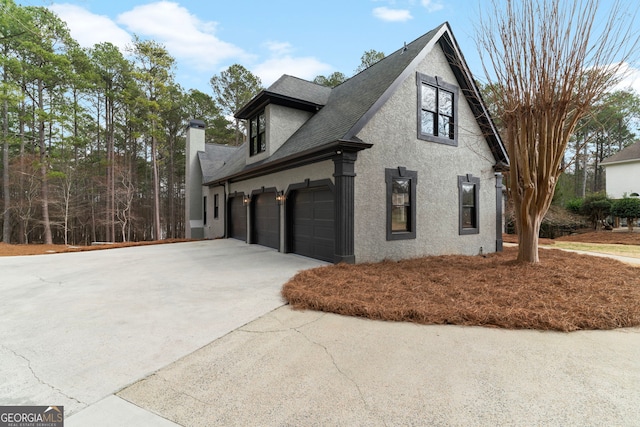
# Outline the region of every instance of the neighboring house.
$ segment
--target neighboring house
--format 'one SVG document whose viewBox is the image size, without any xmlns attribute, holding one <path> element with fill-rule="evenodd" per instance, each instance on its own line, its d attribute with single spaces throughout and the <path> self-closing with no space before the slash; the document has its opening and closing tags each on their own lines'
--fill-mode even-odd
<svg viewBox="0 0 640 427">
<path fill-rule="evenodd" d="M 638 141 L 610 157 L 602 161 L 601 164 L 605 169 L 606 177 L 606 192 L 609 197 L 615 199 L 619 199 L 625 196 L 638 196 L 640 193 L 640 141 Z"/>
<path fill-rule="evenodd" d="M 285 75 L 259 94 L 235 115 L 247 121 L 248 141 L 239 148 L 204 144 L 204 123 L 192 120 L 187 139 L 187 237 L 231 238 L 332 262 L 364 262 L 443 254 L 478 254 L 502 250 L 502 172 L 508 168 L 508 157 L 447 22 L 395 52 L 333 89 Z"/>
</svg>

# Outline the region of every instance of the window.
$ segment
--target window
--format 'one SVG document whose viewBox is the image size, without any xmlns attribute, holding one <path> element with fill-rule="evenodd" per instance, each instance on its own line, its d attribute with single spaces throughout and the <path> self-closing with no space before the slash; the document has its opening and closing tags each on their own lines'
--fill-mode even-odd
<svg viewBox="0 0 640 427">
<path fill-rule="evenodd" d="M 457 146 L 457 111 L 458 87 L 444 82 L 441 77 L 431 77 L 418 73 L 418 138 L 423 140 Z"/>
<path fill-rule="evenodd" d="M 250 153 L 251 157 L 252 156 L 266 151 L 265 126 L 266 128 L 265 114 L 263 110 L 262 112 L 250 119 L 249 131 Z"/>
<path fill-rule="evenodd" d="M 203 198 L 203 225 L 206 225 L 207 223 L 207 198 L 205 195 Z"/>
<path fill-rule="evenodd" d="M 218 219 L 219 217 L 219 196 L 218 194 L 214 194 L 214 219 Z"/>
<path fill-rule="evenodd" d="M 408 171 L 403 167 L 399 167 L 394 169 L 385 169 L 385 177 L 387 193 L 387 240 L 416 239 L 416 234 L 415 220 L 416 214 L 416 194 L 417 172 L 413 171 Z"/>
<path fill-rule="evenodd" d="M 466 175 L 458 177 L 459 201 L 459 234 L 463 235 L 468 234 L 479 234 L 479 193 L 480 179 L 469 174 Z"/>
</svg>

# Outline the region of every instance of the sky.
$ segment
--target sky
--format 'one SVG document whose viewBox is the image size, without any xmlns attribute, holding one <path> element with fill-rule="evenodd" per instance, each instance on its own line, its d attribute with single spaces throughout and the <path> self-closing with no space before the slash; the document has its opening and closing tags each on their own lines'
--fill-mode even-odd
<svg viewBox="0 0 640 427">
<path fill-rule="evenodd" d="M 176 62 L 175 79 L 185 90 L 196 89 L 212 95 L 209 79 L 234 64 L 240 64 L 262 79 L 263 86 L 267 87 L 282 75 L 287 74 L 310 80 L 319 75 L 327 76 L 338 70 L 350 78 L 360 64 L 363 53 L 372 49 L 388 55 L 444 22 L 449 22 L 471 71 L 478 80 L 485 81 L 483 67 L 475 40 L 477 16 L 482 13 L 481 8 L 491 5 L 490 0 L 325 0 L 317 2 L 298 0 L 65 0 L 58 2 L 47 0 L 15 0 L 19 5 L 48 7 L 67 23 L 73 37 L 85 48 L 108 40 L 124 52 L 134 34 L 143 39 L 152 39 L 164 45 Z M 640 71 L 632 67 L 633 74 L 623 85 L 633 85 L 640 93 Z M 640 33 L 640 19 L 636 19 L 634 32 Z M 631 8 L 640 9 L 640 4 L 631 0 Z M 602 0 L 605 7 L 614 0 Z"/>
</svg>

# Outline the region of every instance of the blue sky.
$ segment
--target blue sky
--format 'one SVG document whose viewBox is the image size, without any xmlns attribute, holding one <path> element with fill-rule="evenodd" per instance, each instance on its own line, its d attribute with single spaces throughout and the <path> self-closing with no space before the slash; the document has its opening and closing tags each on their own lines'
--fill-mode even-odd
<svg viewBox="0 0 640 427">
<path fill-rule="evenodd" d="M 311 80 L 318 75 L 328 75 L 337 70 L 350 77 L 357 67 L 364 52 L 373 49 L 389 54 L 448 20 L 471 70 L 479 80 L 485 81 L 479 54 L 474 40 L 475 22 L 483 7 L 490 7 L 490 0 L 326 0 L 319 2 L 299 0 L 162 0 L 64 0 L 57 2 L 42 0 L 16 0 L 17 4 L 49 7 L 68 23 L 72 35 L 82 46 L 90 47 L 99 42 L 109 41 L 123 49 L 129 44 L 133 34 L 161 42 L 176 60 L 176 80 L 186 89 L 194 88 L 210 94 L 209 78 L 235 63 L 239 63 L 261 78 L 266 87 L 284 73 Z M 613 0 L 603 0 L 604 7 Z"/>
</svg>

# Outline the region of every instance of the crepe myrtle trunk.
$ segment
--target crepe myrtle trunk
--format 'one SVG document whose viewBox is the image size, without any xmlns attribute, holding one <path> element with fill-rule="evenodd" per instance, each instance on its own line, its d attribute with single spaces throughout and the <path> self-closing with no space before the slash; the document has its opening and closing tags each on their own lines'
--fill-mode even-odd
<svg viewBox="0 0 640 427">
<path fill-rule="evenodd" d="M 531 214 L 533 215 L 516 215 L 516 226 L 518 229 L 518 240 L 519 244 L 518 249 L 518 260 L 526 262 L 535 263 L 539 262 L 538 248 L 539 240 L 538 238 L 543 215 Z"/>
</svg>

